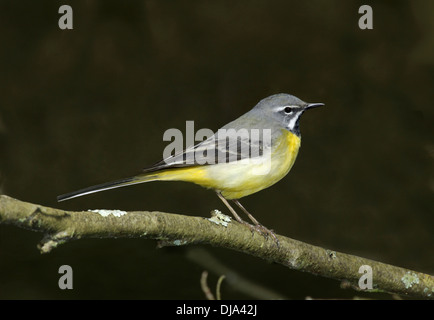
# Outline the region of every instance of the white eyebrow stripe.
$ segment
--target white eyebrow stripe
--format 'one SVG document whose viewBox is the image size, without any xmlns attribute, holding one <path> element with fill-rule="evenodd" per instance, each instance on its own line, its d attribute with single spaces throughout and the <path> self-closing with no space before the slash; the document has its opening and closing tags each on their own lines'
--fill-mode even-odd
<svg viewBox="0 0 434 320">
<path fill-rule="evenodd" d="M 286 105 L 281 107 L 278 109 L 283 110 L 287 107 L 293 108 L 297 108 L 297 106 L 293 105 Z"/>
</svg>

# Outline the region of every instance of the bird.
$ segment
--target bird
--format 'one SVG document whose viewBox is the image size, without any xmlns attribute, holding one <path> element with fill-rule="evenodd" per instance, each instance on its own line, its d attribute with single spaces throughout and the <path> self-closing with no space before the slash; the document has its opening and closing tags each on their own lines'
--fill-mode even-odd
<svg viewBox="0 0 434 320">
<path fill-rule="evenodd" d="M 249 111 L 238 118 L 220 128 L 216 133 L 206 139 L 179 152 L 169 156 L 151 166 L 144 168 L 140 173 L 133 176 L 114 181 L 103 183 L 58 196 L 57 201 L 62 201 L 106 190 L 153 181 L 181 181 L 190 182 L 215 191 L 217 195 L 226 206 L 238 222 L 263 235 L 267 238 L 271 236 L 279 246 L 278 240 L 274 232 L 264 226 L 240 203 L 239 199 L 255 193 L 273 185 L 287 175 L 293 166 L 298 154 L 301 142 L 300 119 L 305 111 L 325 105 L 321 103 L 307 103 L 292 95 L 284 93 L 278 93 L 265 98 L 260 101 Z M 253 225 L 243 220 L 229 202 L 231 201 L 248 216 Z"/>
</svg>

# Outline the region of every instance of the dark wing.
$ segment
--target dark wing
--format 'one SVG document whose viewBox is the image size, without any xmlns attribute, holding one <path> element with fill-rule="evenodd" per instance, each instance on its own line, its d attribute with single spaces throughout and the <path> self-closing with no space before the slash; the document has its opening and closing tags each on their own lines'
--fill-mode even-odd
<svg viewBox="0 0 434 320">
<path fill-rule="evenodd" d="M 181 152 L 172 156 L 166 158 L 148 168 L 143 169 L 143 172 L 151 172 L 161 170 L 202 165 L 207 165 L 219 163 L 238 161 L 247 158 L 255 158 L 263 155 L 265 149 L 270 148 L 271 144 L 270 139 L 264 139 L 264 135 L 245 130 L 246 131 L 239 131 L 222 134 L 220 131 L 215 135 L 193 146 L 187 148 Z"/>
</svg>

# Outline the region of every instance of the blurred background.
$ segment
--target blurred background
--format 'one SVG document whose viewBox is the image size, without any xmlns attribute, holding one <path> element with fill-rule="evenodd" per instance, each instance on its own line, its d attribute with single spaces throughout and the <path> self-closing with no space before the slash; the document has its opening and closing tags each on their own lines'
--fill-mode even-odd
<svg viewBox="0 0 434 320">
<path fill-rule="evenodd" d="M 275 93 L 289 93 L 309 102 L 323 102 L 327 106 L 305 114 L 301 123 L 302 145 L 297 161 L 288 176 L 273 187 L 243 199 L 242 203 L 266 226 L 281 234 L 312 244 L 428 273 L 434 273 L 434 165 L 434 1 L 376 1 L 372 3 L 374 23 L 372 31 L 358 28 L 359 7 L 367 2 L 336 0 L 285 1 L 248 0 L 242 1 L 27 1 L 0 1 L 0 192 L 24 201 L 71 210 L 104 209 L 153 210 L 208 217 L 212 209 L 227 210 L 214 193 L 191 184 L 179 182 L 146 184 L 108 191 L 61 203 L 56 202 L 57 195 L 88 186 L 131 175 L 160 160 L 164 149 L 163 132 L 172 127 L 185 132 L 185 120 L 195 120 L 195 129 L 208 128 L 215 130 L 249 110 L 261 99 Z M 42 234 L 0 224 L 0 299 L 204 299 L 199 282 L 204 267 L 193 259 L 191 249 L 202 249 L 227 268 L 255 284 L 288 299 L 321 298 L 351 298 L 356 295 L 388 299 L 387 295 L 366 295 L 340 287 L 339 282 L 295 271 L 236 252 L 207 246 L 198 246 L 156 249 L 156 241 L 140 239 L 85 239 L 65 244 L 44 256 L 36 248 Z M 74 290 L 58 289 L 59 266 L 69 264 L 74 270 Z M 73 8 L 73 30 L 58 29 L 59 7 L 67 3 Z M 258 298 L 255 292 L 247 292 L 223 282 L 222 299 Z M 210 271 L 208 282 L 213 291 L 219 275 L 218 271 Z"/>
</svg>

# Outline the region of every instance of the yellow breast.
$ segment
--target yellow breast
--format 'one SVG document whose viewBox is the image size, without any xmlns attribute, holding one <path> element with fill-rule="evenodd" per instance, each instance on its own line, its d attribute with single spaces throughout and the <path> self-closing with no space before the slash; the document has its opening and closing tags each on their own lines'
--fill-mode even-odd
<svg viewBox="0 0 434 320">
<path fill-rule="evenodd" d="M 221 192 L 224 197 L 228 199 L 238 199 L 254 193 L 266 188 L 274 184 L 283 178 L 290 170 L 294 163 L 298 153 L 301 139 L 294 134 L 286 130 L 282 130 L 282 135 L 274 142 L 269 159 L 271 161 L 260 162 L 250 161 L 251 159 L 242 160 L 232 163 L 223 163 L 175 169 L 161 173 L 156 180 L 176 180 L 192 182 L 207 188 L 213 189 Z"/>
<path fill-rule="evenodd" d="M 273 166 L 271 171 L 269 181 L 272 182 L 265 187 L 270 186 L 285 177 L 292 167 L 295 162 L 300 147 L 301 141 L 300 137 L 286 130 L 282 130 L 283 134 L 274 151 L 272 155 L 272 162 Z"/>
</svg>

